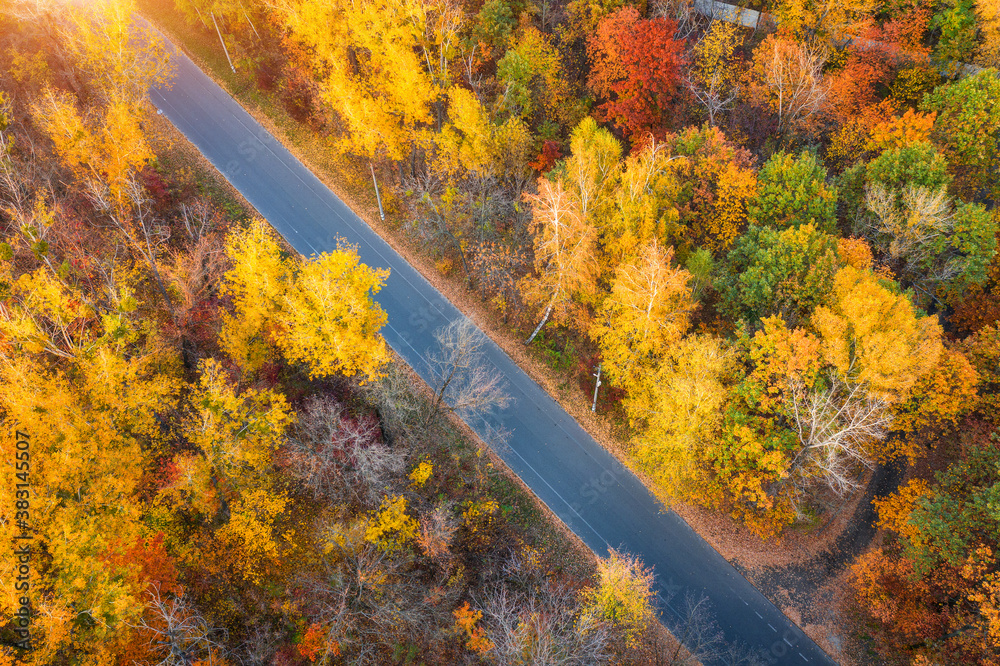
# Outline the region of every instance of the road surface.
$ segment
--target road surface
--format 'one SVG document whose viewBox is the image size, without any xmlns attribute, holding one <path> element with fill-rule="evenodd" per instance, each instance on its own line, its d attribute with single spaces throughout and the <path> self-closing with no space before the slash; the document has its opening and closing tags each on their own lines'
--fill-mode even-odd
<svg viewBox="0 0 1000 666">
<path fill-rule="evenodd" d="M 501 426 L 512 433 L 506 446 L 499 446 L 498 454 L 526 485 L 597 554 L 605 556 L 609 548 L 624 549 L 639 556 L 656 571 L 662 618 L 667 626 L 675 629 L 686 594 L 705 594 L 711 600 L 714 618 L 730 643 L 743 643 L 761 651 L 767 663 L 799 666 L 835 663 L 677 515 L 665 509 L 632 474 L 580 427 L 554 400 L 495 344 L 487 343 L 488 359 L 505 378 L 505 388 L 515 402 L 491 417 L 491 424 L 469 423 L 487 440 L 490 427 Z M 189 139 L 298 252 L 308 256 L 336 249 L 338 236 L 357 246 L 362 263 L 391 269 L 390 275 L 377 300 L 389 316 L 383 334 L 389 345 L 426 380 L 430 374 L 424 358 L 433 347 L 433 331 L 464 315 L 343 203 L 235 101 L 183 55 L 176 54 L 177 74 L 171 88 L 151 90 L 151 102 Z"/>
</svg>

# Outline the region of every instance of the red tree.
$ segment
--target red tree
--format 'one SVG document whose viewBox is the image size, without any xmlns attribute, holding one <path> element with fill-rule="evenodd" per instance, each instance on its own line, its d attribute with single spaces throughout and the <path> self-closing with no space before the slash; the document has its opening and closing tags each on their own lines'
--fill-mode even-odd
<svg viewBox="0 0 1000 666">
<path fill-rule="evenodd" d="M 603 122 L 613 122 L 629 136 L 642 141 L 647 133 L 652 133 L 655 138 L 662 139 L 666 133 L 666 111 L 679 94 L 683 59 L 683 42 L 674 39 L 676 24 L 673 20 L 660 18 L 640 19 L 638 11 L 632 6 L 625 6 L 602 20 L 588 44 L 588 54 L 591 61 L 591 71 L 587 82 L 595 94 L 604 101 L 597 107 L 595 117 Z"/>
</svg>

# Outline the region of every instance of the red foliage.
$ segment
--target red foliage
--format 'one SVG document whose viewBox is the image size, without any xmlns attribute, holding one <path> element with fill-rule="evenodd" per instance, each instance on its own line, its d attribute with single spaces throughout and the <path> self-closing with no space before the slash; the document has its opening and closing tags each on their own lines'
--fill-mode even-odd
<svg viewBox="0 0 1000 666">
<path fill-rule="evenodd" d="M 540 173 L 544 173 L 552 169 L 556 162 L 562 155 L 557 142 L 553 141 L 545 141 L 542 150 L 537 157 L 535 161 L 529 164 L 530 167 Z"/>
<path fill-rule="evenodd" d="M 147 194 L 151 197 L 157 210 L 164 210 L 170 206 L 172 197 L 167 183 L 155 169 L 147 167 L 140 174 L 143 186 Z"/>
<path fill-rule="evenodd" d="M 659 140 L 667 133 L 667 111 L 680 93 L 681 69 L 684 61 L 683 42 L 675 39 L 676 23 L 668 18 L 640 19 L 638 11 L 632 6 L 626 6 L 603 19 L 588 43 L 588 54 L 592 64 L 588 84 L 597 96 L 606 100 L 596 108 L 595 117 L 604 122 L 613 122 L 629 136 L 642 140 L 650 133 Z"/>
</svg>

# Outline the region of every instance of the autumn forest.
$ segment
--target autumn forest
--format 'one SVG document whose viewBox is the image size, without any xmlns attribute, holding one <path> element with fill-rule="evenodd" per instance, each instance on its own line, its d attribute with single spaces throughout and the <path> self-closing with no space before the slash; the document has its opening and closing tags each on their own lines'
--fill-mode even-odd
<svg viewBox="0 0 1000 666">
<path fill-rule="evenodd" d="M 685 0 L 125 0 L 0 0 L 0 541 L 0 665 L 591 664 L 770 663 L 743 646 L 724 644 L 700 598 L 683 599 L 682 637 L 658 624 L 652 570 L 631 552 L 595 557 L 542 507 L 458 417 L 507 402 L 490 376 L 448 384 L 477 361 L 483 338 L 468 326 L 438 331 L 437 384 L 421 382 L 381 339 L 386 315 L 376 301 L 389 271 L 364 265 L 350 244 L 308 260 L 298 255 L 151 105 L 148 90 L 170 84 L 175 65 L 167 34 L 371 219 L 436 282 L 471 303 L 488 335 L 513 341 L 561 403 L 590 415 L 613 450 L 665 504 L 712 515 L 767 554 L 842 528 L 880 472 L 896 470 L 874 498 L 870 535 L 836 569 L 834 657 L 843 664 L 1000 664 L 1000 189 L 1000 2 L 990 0 L 753 0 L 750 27 L 708 2 Z"/>
</svg>

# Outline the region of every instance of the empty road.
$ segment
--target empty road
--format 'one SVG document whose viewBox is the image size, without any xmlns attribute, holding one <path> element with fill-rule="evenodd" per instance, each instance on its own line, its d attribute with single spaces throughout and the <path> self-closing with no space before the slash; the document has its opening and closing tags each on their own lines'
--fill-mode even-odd
<svg viewBox="0 0 1000 666">
<path fill-rule="evenodd" d="M 506 389 L 515 402 L 492 417 L 492 424 L 511 431 L 511 438 L 497 453 L 525 484 L 597 554 L 605 556 L 609 548 L 624 549 L 639 556 L 656 571 L 663 621 L 675 629 L 686 593 L 705 594 L 711 601 L 715 619 L 728 641 L 758 648 L 767 663 L 800 666 L 836 663 L 675 514 L 662 506 L 636 478 L 577 424 L 554 400 L 495 344 L 488 342 L 488 359 L 505 378 Z M 336 249 L 338 236 L 357 246 L 362 263 L 392 271 L 377 300 L 389 316 L 383 334 L 389 345 L 426 380 L 430 373 L 424 359 L 434 344 L 433 331 L 464 315 L 359 218 L 228 95 L 186 57 L 176 55 L 177 75 L 170 89 L 151 90 L 151 101 L 221 172 L 294 248 L 306 256 Z M 482 435 L 488 435 L 487 424 L 469 424 Z"/>
</svg>

